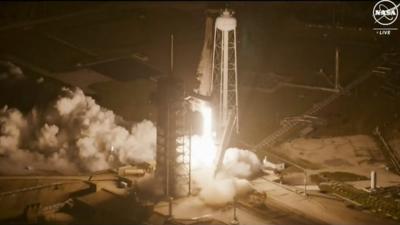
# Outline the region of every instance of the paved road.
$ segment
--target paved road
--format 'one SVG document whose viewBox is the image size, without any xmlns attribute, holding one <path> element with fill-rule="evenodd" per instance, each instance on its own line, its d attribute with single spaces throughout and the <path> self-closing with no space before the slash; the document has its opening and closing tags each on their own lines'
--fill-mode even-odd
<svg viewBox="0 0 400 225">
<path fill-rule="evenodd" d="M 239 205 L 237 209 L 237 217 L 240 223 L 240 224 L 257 225 L 286 225 L 297 224 L 301 225 L 310 224 L 321 224 L 292 213 L 292 211 L 283 210 L 279 208 L 269 205 L 267 210 L 260 211 L 249 208 L 242 205 Z M 233 209 L 231 205 L 223 208 L 215 209 L 203 205 L 199 200 L 194 197 L 192 197 L 176 200 L 173 205 L 173 216 L 178 219 L 194 219 L 211 218 L 219 220 L 228 224 L 233 220 Z M 168 205 L 166 202 L 162 202 L 155 206 L 155 211 L 168 216 Z"/>
</svg>

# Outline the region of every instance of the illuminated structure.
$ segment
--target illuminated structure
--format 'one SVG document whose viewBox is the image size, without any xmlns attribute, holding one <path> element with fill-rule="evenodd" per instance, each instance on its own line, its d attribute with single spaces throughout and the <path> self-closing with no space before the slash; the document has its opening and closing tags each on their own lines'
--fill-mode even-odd
<svg viewBox="0 0 400 225">
<path fill-rule="evenodd" d="M 225 9 L 219 17 L 215 20 L 214 33 L 212 27 L 213 23 L 212 19 L 209 15 L 206 19 L 206 23 L 205 36 L 201 59 L 197 70 L 198 78 L 200 85 L 195 91 L 197 94 L 208 97 L 213 97 L 217 106 L 218 110 L 215 110 L 217 115 L 217 133 L 218 139 L 223 139 L 223 135 L 228 129 L 231 122 L 237 133 L 239 131 L 238 118 L 239 120 L 238 103 L 238 89 L 237 60 L 236 37 L 236 27 L 237 23 L 231 12 Z"/>
<path fill-rule="evenodd" d="M 224 155 L 224 150 L 227 148 L 234 129 L 238 134 L 239 130 L 238 89 L 237 58 L 236 39 L 236 28 L 237 24 L 236 19 L 232 16 L 233 13 L 225 9 L 215 21 L 213 30 L 213 21 L 210 15 L 206 17 L 205 36 L 201 59 L 198 67 L 197 74 L 200 85 L 194 92 L 211 100 L 212 104 L 216 106 L 212 113 L 214 118 L 216 119 L 215 124 L 217 152 L 215 158 L 216 172 L 221 165 Z"/>
<path fill-rule="evenodd" d="M 186 134 L 186 128 L 185 123 L 187 108 L 185 107 L 183 81 L 173 75 L 173 35 L 171 38 L 171 70 L 170 75 L 162 78 L 157 81 L 157 92 L 155 98 L 157 106 L 157 135 L 156 158 L 156 177 L 158 178 L 163 196 L 168 198 L 172 197 L 176 197 L 187 193 L 188 185 L 188 177 L 189 173 L 188 162 L 188 156 L 184 156 L 188 151 L 184 151 L 185 143 L 184 135 Z"/>
<path fill-rule="evenodd" d="M 217 98 L 218 112 L 218 118 L 216 130 L 217 138 L 217 150 L 215 175 L 221 166 L 225 150 L 228 146 L 233 130 L 237 133 L 239 132 L 238 78 L 237 69 L 236 27 L 237 23 L 236 19 L 233 17 L 233 13 L 225 9 L 215 22 L 212 67 L 212 87 L 214 98 Z"/>
<path fill-rule="evenodd" d="M 173 42 L 171 42 L 171 75 L 158 81 L 158 89 L 157 152 L 157 160 L 156 175 L 159 179 L 165 197 L 175 197 L 180 196 L 188 190 L 190 194 L 192 159 L 194 167 L 206 167 L 215 168 L 215 172 L 219 170 L 224 156 L 224 151 L 228 145 L 233 130 L 239 131 L 238 120 L 238 91 L 237 68 L 236 37 L 236 20 L 227 9 L 215 20 L 214 33 L 212 17 L 207 17 L 205 38 L 202 55 L 198 70 L 200 85 L 196 92 L 198 96 L 189 101 L 193 110 L 200 112 L 203 118 L 203 132 L 199 137 L 193 138 L 188 131 L 189 123 L 185 123 L 189 109 L 183 89 L 181 81 L 173 76 Z M 216 121 L 216 144 L 214 140 L 212 122 L 215 113 Z M 186 148 L 192 144 L 185 144 L 185 141 L 193 142 L 193 153 L 192 147 Z M 218 110 L 213 111 L 211 105 L 216 105 Z"/>
<path fill-rule="evenodd" d="M 219 94 L 218 99 L 218 119 L 219 117 L 217 132 L 217 134 L 220 138 L 228 128 L 231 119 L 233 121 L 233 125 L 237 132 L 239 131 L 238 120 L 238 90 L 237 67 L 236 31 L 236 27 L 237 23 L 235 18 L 232 17 L 232 13 L 225 9 L 221 15 L 216 19 L 215 23 L 213 53 L 212 72 L 213 84 L 212 88 L 214 92 Z"/>
</svg>

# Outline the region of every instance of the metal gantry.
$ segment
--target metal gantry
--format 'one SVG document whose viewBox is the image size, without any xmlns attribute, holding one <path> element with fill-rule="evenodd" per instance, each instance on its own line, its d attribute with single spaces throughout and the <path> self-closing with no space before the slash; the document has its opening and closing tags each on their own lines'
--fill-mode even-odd
<svg viewBox="0 0 400 225">
<path fill-rule="evenodd" d="M 156 97 L 157 107 L 157 136 L 156 159 L 157 166 L 155 172 L 161 186 L 161 190 L 164 196 L 168 198 L 174 197 L 178 197 L 187 193 L 189 176 L 190 175 L 189 168 L 188 151 L 185 137 L 188 132 L 187 120 L 188 110 L 185 99 L 184 85 L 182 80 L 173 75 L 173 36 L 171 36 L 171 68 L 170 75 L 162 78 L 157 81 L 158 88 Z"/>
<path fill-rule="evenodd" d="M 233 12 L 225 9 L 219 17 L 215 20 L 213 54 L 212 61 L 212 87 L 211 89 L 214 97 L 217 101 L 218 110 L 217 115 L 216 129 L 217 139 L 217 147 L 216 168 L 213 175 L 216 175 L 221 166 L 224 156 L 225 151 L 227 148 L 234 130 L 239 134 L 239 114 L 238 91 L 237 57 L 236 31 L 237 21 L 233 16 Z"/>
<path fill-rule="evenodd" d="M 239 132 L 238 92 L 237 65 L 236 31 L 236 20 L 226 8 L 221 15 L 216 19 L 214 33 L 214 38 L 212 66 L 212 78 L 213 80 L 212 89 L 218 100 L 218 119 L 217 136 L 221 137 L 225 130 L 229 126 L 230 116 L 237 117 L 232 121 L 236 121 L 234 126 L 237 133 Z"/>
</svg>

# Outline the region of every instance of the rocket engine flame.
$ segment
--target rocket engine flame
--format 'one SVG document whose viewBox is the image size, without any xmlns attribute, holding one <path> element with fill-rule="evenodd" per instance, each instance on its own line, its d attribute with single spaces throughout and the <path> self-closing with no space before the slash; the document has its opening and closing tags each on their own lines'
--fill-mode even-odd
<svg viewBox="0 0 400 225">
<path fill-rule="evenodd" d="M 212 168 L 215 160 L 216 152 L 215 137 L 212 130 L 212 112 L 211 107 L 202 102 L 201 101 L 199 110 L 202 116 L 202 132 L 201 136 L 195 135 L 191 137 L 192 146 L 192 150 L 191 157 L 193 169 L 198 169 L 202 167 Z"/>
<path fill-rule="evenodd" d="M 202 117 L 202 128 L 201 135 L 195 135 L 185 138 L 190 138 L 191 142 L 191 156 L 193 180 L 194 184 L 200 188 L 199 197 L 206 205 L 223 206 L 228 203 L 233 201 L 234 197 L 248 192 L 252 190 L 251 184 L 245 178 L 255 173 L 259 168 L 259 161 L 256 155 L 252 152 L 240 149 L 232 148 L 226 150 L 222 167 L 216 177 L 214 177 L 215 165 L 217 154 L 217 145 L 215 132 L 213 130 L 213 119 L 212 108 L 205 102 L 194 102 L 194 110 L 199 111 Z M 187 150 L 189 151 L 188 145 Z"/>
</svg>

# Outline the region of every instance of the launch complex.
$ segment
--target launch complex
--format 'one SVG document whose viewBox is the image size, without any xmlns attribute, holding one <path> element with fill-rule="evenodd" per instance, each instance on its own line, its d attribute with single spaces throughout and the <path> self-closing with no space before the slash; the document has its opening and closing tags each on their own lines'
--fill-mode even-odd
<svg viewBox="0 0 400 225">
<path fill-rule="evenodd" d="M 211 17 L 207 18 L 206 35 L 201 60 L 198 71 L 198 78 L 200 82 L 199 88 L 192 93 L 185 93 L 183 85 L 173 74 L 173 36 L 171 36 L 171 74 L 159 82 L 158 87 L 160 99 L 158 108 L 157 139 L 157 166 L 156 173 L 162 182 L 165 195 L 169 197 L 178 197 L 179 193 L 184 194 L 191 193 L 191 176 L 193 165 L 198 166 L 203 163 L 193 162 L 191 160 L 206 160 L 216 174 L 221 165 L 225 151 L 234 132 L 239 132 L 238 83 L 236 37 L 236 20 L 226 8 L 215 21 L 216 26 L 212 27 L 213 22 Z M 200 112 L 202 119 L 202 127 L 201 142 L 192 142 L 190 131 L 193 126 L 190 113 L 194 111 Z M 199 149 L 200 153 L 193 153 L 191 149 Z M 193 144 L 201 144 L 200 149 Z M 211 150 L 207 153 L 207 147 Z"/>
<path fill-rule="evenodd" d="M 149 225 L 196 224 L 398 224 L 400 216 L 400 135 L 398 127 L 400 91 L 400 54 L 395 31 L 388 37 L 380 36 L 365 23 L 364 13 L 375 7 L 365 3 L 298 3 L 293 6 L 285 3 L 234 3 L 230 4 L 194 3 L 110 3 L 83 7 L 79 12 L 0 26 L 0 75 L 0 224 L 145 224 Z M 23 97 L 17 99 L 19 91 Z"/>
</svg>

